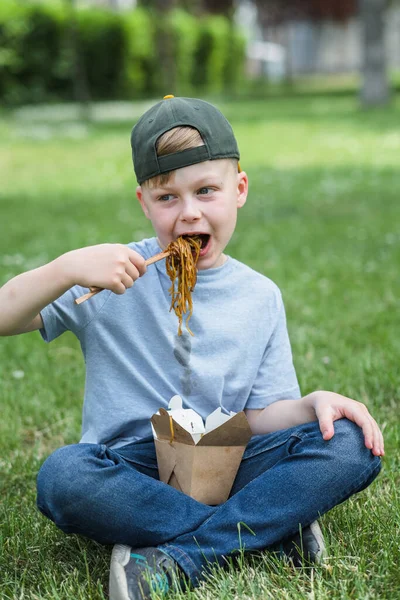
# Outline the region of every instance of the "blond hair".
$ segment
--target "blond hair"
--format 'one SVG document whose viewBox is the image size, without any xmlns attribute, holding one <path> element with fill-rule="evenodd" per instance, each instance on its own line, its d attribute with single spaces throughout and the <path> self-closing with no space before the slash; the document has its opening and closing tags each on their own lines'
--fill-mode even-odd
<svg viewBox="0 0 400 600">
<path fill-rule="evenodd" d="M 203 140 L 198 130 L 192 127 L 184 126 L 179 126 L 168 131 L 161 135 L 156 144 L 157 156 L 163 156 L 174 153 L 201 146 L 204 144 Z M 167 183 L 171 177 L 172 171 L 170 171 L 156 176 L 144 182 L 142 185 L 147 184 L 151 187 L 161 186 Z"/>
<path fill-rule="evenodd" d="M 166 132 L 160 136 L 156 143 L 157 156 L 163 156 L 186 150 L 204 145 L 203 140 L 198 130 L 192 127 L 186 126 L 178 126 Z M 141 186 L 146 186 L 153 187 L 162 186 L 168 183 L 174 171 L 169 171 L 155 176 L 143 182 Z M 236 172 L 241 170 L 237 158 L 229 158 L 229 160 L 232 164 Z"/>
</svg>

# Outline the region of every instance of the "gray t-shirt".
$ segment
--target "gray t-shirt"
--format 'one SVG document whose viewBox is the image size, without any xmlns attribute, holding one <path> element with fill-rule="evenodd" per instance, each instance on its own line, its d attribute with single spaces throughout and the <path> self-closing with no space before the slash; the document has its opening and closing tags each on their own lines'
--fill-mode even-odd
<svg viewBox="0 0 400 600">
<path fill-rule="evenodd" d="M 165 260 L 149 266 L 145 275 L 121 296 L 105 290 L 79 306 L 73 301 L 88 290 L 76 285 L 41 311 L 44 327 L 40 333 L 48 343 L 68 329 L 79 339 L 86 363 L 86 379 L 81 442 L 103 443 L 115 448 L 151 434 L 150 417 L 161 407 L 167 408 L 170 398 L 177 393 L 183 397 L 184 407 L 196 410 L 204 419 L 219 406 L 229 411 L 238 412 L 246 408 L 261 409 L 279 399 L 298 399 L 300 393 L 294 368 L 280 291 L 272 281 L 229 256 L 221 267 L 199 271 L 193 296 L 193 315 L 189 324 L 194 336 L 189 335 L 184 325 L 182 336 L 178 336 L 178 320 L 174 312 L 170 312 L 170 280 L 165 271 Z M 161 250 L 155 237 L 128 245 L 147 259 Z"/>
</svg>

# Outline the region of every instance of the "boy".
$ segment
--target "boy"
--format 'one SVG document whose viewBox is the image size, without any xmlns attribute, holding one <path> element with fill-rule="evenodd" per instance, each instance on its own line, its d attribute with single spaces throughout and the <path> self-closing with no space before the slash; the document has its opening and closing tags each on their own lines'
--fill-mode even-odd
<svg viewBox="0 0 400 600">
<path fill-rule="evenodd" d="M 317 391 L 301 398 L 293 365 L 280 290 L 270 280 L 223 253 L 236 226 L 237 211 L 247 201 L 248 177 L 238 166 L 239 152 L 231 126 L 215 107 L 201 100 L 167 97 L 147 111 L 133 129 L 131 141 L 139 201 L 158 237 L 127 245 L 107 244 L 70 251 L 40 268 L 17 276 L 0 290 L 0 335 L 11 335 L 38 329 L 47 342 L 69 329 L 80 339 L 87 370 L 81 443 L 56 450 L 45 462 L 38 475 L 38 508 L 65 532 L 82 534 L 105 544 L 115 544 L 111 560 L 110 591 L 111 599 L 138 600 L 150 597 L 150 589 L 165 590 L 177 579 L 184 578 L 196 584 L 211 563 L 222 564 L 241 547 L 250 552 L 273 547 L 304 529 L 302 541 L 310 559 L 316 559 L 319 551 L 316 518 L 371 483 L 380 470 L 380 457 L 384 453 L 382 433 L 364 405 L 336 393 Z M 159 481 L 149 418 L 175 394 L 183 395 L 186 407 L 195 409 L 204 418 L 218 406 L 237 412 L 244 409 L 254 435 L 247 447 L 228 501 L 219 506 L 206 506 Z M 177 318 L 169 310 L 169 281 L 162 261 L 146 269 L 145 259 L 160 251 L 180 235 L 200 234 L 202 240 L 191 328 L 195 336 L 177 334 Z M 73 301 L 93 285 L 106 289 L 78 307 Z"/>
</svg>

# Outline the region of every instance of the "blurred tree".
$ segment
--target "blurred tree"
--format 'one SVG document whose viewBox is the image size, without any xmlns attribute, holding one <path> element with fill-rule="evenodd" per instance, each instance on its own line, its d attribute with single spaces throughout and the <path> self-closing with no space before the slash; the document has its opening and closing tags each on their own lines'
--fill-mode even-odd
<svg viewBox="0 0 400 600">
<path fill-rule="evenodd" d="M 363 31 L 363 67 L 362 71 L 363 79 L 360 94 L 361 102 L 363 106 L 385 105 L 389 100 L 389 85 L 386 67 L 385 50 L 385 40 L 384 36 L 385 28 L 385 15 L 388 4 L 387 0 L 360 0 L 360 15 Z"/>
<path fill-rule="evenodd" d="M 318 21 L 329 19 L 337 21 L 345 21 L 355 14 L 357 7 L 357 0 L 253 0 L 256 5 L 261 25 L 266 24 L 268 26 L 272 24 L 276 25 L 283 22 L 294 21 L 302 19 L 308 19 Z"/>
<path fill-rule="evenodd" d="M 253 0 L 256 7 L 260 26 L 265 41 L 271 41 L 271 32 L 276 26 L 302 20 L 320 21 L 327 19 L 338 21 L 345 21 L 355 14 L 357 6 L 357 0 Z M 284 38 L 282 41 L 286 49 L 285 77 L 288 84 L 292 83 L 292 52 L 294 51 L 293 44 L 291 40 L 291 28 L 288 26 L 283 29 Z"/>
<path fill-rule="evenodd" d="M 138 4 L 153 11 L 155 16 L 156 37 L 158 61 L 160 66 L 160 81 L 162 89 L 166 91 L 165 93 L 176 93 L 179 84 L 176 65 L 174 57 L 174 49 L 175 45 L 172 33 L 172 28 L 167 25 L 172 11 L 177 7 L 186 9 L 189 13 L 197 15 L 206 14 L 221 14 L 229 18 L 233 26 L 233 16 L 235 8 L 235 0 L 139 0 Z"/>
<path fill-rule="evenodd" d="M 157 55 L 160 67 L 160 79 L 161 87 L 165 92 L 174 94 L 176 89 L 177 75 L 174 57 L 174 41 L 172 37 L 171 29 L 168 25 L 169 16 L 172 10 L 181 4 L 180 0 L 140 0 L 137 4 L 153 11 L 155 18 L 155 23 L 156 33 L 155 37 L 157 46 Z"/>
<path fill-rule="evenodd" d="M 362 70 L 363 80 L 360 93 L 361 102 L 364 106 L 379 105 L 387 103 L 389 99 L 389 87 L 386 69 L 385 52 L 385 15 L 389 0 L 263 0 L 253 0 L 257 8 L 261 28 L 264 33 L 264 39 L 268 39 L 270 29 L 282 23 L 304 19 L 318 21 L 326 19 L 344 21 L 357 14 L 357 8 L 361 22 L 363 34 L 362 44 L 363 52 L 363 66 Z M 286 48 L 286 74 L 289 82 L 291 78 L 291 51 L 293 46 L 290 42 L 290 28 L 287 27 L 285 44 Z"/>
<path fill-rule="evenodd" d="M 200 4 L 201 4 L 203 11 L 208 13 L 215 14 L 221 14 L 231 19 L 232 19 L 236 6 L 235 0 L 201 0 Z"/>
<path fill-rule="evenodd" d="M 220 14 L 232 19 L 237 4 L 237 0 L 177 0 L 177 4 L 182 8 L 191 14 L 197 15 L 204 14 Z M 147 2 L 143 2 L 143 5 L 148 4 Z"/>
<path fill-rule="evenodd" d="M 69 16 L 68 44 L 71 57 L 71 64 L 74 99 L 81 107 L 81 117 L 85 120 L 90 119 L 90 95 L 85 65 L 82 56 L 80 45 L 78 29 L 75 13 L 75 0 L 64 0 Z"/>
</svg>

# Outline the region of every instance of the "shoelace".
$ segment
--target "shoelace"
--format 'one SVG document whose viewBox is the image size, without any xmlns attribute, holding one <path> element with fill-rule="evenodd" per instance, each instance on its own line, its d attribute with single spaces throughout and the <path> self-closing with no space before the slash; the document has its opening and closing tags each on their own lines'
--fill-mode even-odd
<svg viewBox="0 0 400 600">
<path fill-rule="evenodd" d="M 157 592 L 166 593 L 170 588 L 170 581 L 167 572 L 163 569 L 162 562 L 164 561 L 160 561 L 159 566 L 163 572 L 163 573 L 156 572 L 154 568 L 150 566 L 145 556 L 134 553 L 130 553 L 131 558 L 135 559 L 135 563 L 147 568 L 151 577 L 149 583 L 153 591 Z"/>
</svg>

